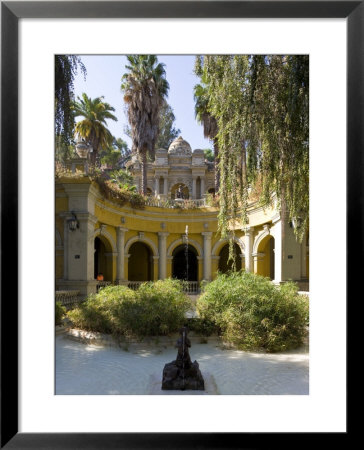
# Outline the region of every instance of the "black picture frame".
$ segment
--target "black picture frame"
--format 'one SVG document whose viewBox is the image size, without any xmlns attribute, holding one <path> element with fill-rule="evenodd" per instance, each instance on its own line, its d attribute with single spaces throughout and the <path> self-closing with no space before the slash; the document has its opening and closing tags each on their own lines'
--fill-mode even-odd
<svg viewBox="0 0 364 450">
<path fill-rule="evenodd" d="M 350 297 L 354 301 L 353 293 L 363 291 L 359 285 L 363 272 L 363 251 L 364 185 L 362 175 L 364 171 L 363 157 L 364 131 L 363 124 L 364 88 L 364 1 L 239 1 L 199 1 L 193 2 L 177 1 L 173 2 L 157 1 L 90 1 L 85 9 L 85 2 L 42 2 L 1 2 L 1 280 L 1 448 L 18 449 L 59 449 L 74 448 L 91 449 L 116 448 L 128 449 L 151 448 L 157 449 L 206 448 L 252 448 L 271 447 L 273 440 L 279 439 L 280 447 L 286 447 L 297 441 L 297 434 L 265 433 L 53 433 L 18 433 L 18 325 L 16 321 L 18 314 L 17 294 L 18 282 L 18 156 L 18 20 L 24 18 L 200 18 L 347 18 L 347 181 L 347 311 Z M 321 438 L 318 434 L 304 433 L 299 438 L 302 445 L 314 437 L 316 443 Z M 349 427 L 347 433 L 337 433 L 336 442 L 349 437 Z M 327 443 L 327 437 L 323 433 L 322 438 Z M 178 409 L 172 413 L 178 415 Z"/>
</svg>

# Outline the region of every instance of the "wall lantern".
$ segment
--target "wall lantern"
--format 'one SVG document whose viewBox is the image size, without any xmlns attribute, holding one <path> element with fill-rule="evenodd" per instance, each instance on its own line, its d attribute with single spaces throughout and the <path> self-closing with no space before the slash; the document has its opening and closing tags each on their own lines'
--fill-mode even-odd
<svg viewBox="0 0 364 450">
<path fill-rule="evenodd" d="M 76 216 L 74 212 L 71 212 L 71 213 L 73 217 L 69 219 L 68 220 L 68 226 L 70 231 L 75 231 L 78 227 L 79 229 L 79 223 Z"/>
</svg>

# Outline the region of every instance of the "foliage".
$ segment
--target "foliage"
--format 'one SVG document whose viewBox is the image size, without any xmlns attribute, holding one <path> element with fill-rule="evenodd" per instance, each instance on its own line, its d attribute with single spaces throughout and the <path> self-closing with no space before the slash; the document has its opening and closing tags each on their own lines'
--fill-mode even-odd
<svg viewBox="0 0 364 450">
<path fill-rule="evenodd" d="M 204 100 L 203 104 L 207 112 L 215 118 L 218 131 L 216 135 L 219 151 L 220 189 L 220 204 L 219 227 L 222 237 L 233 236 L 234 232 L 232 225 L 238 218 L 243 224 L 247 222 L 247 202 L 250 189 L 258 179 L 262 187 L 259 192 L 260 202 L 265 206 L 272 204 L 274 200 L 272 193 L 277 197 L 282 219 L 282 236 L 286 222 L 298 217 L 301 219 L 301 227 L 294 230 L 300 240 L 307 226 L 309 205 L 308 188 L 309 159 L 308 134 L 309 81 L 308 56 L 302 55 L 205 55 L 196 57 L 195 73 L 201 78 L 200 96 L 196 100 Z"/>
<path fill-rule="evenodd" d="M 92 178 L 98 185 L 104 197 L 115 202 L 121 206 L 127 203 L 129 203 L 131 207 L 141 209 L 145 206 L 146 201 L 145 197 L 138 193 L 132 185 L 126 183 L 120 184 L 111 180 L 100 174 L 98 174 Z"/>
<path fill-rule="evenodd" d="M 201 73 L 202 80 L 205 84 L 205 94 L 207 101 L 207 111 L 215 119 L 217 132 L 215 138 L 218 142 L 219 158 L 220 184 L 219 188 L 220 200 L 219 229 L 223 239 L 229 235 L 229 217 L 234 222 L 239 212 L 243 223 L 247 223 L 247 189 L 245 164 L 243 147 L 246 126 L 244 121 L 245 117 L 246 75 L 248 64 L 248 57 L 244 55 L 233 56 L 229 55 L 214 56 L 199 57 L 196 62 L 197 72 Z"/>
<path fill-rule="evenodd" d="M 198 335 L 203 336 L 210 336 L 214 334 L 216 334 L 220 331 L 213 321 L 210 320 L 205 318 L 189 318 L 188 321 L 187 325 L 190 331 L 192 331 Z"/>
<path fill-rule="evenodd" d="M 131 150 L 128 148 L 127 143 L 120 138 L 113 138 L 112 143 L 100 151 L 99 155 L 101 164 L 113 169 L 116 169 L 124 166 L 126 162 L 130 159 L 131 154 Z"/>
<path fill-rule="evenodd" d="M 281 211 L 282 223 L 284 227 L 289 220 L 293 220 L 299 217 L 301 226 L 294 229 L 297 236 L 301 241 L 308 224 L 309 206 L 309 57 L 305 55 L 272 55 L 270 56 L 254 56 L 251 60 L 251 82 L 250 107 L 251 115 L 255 120 L 256 126 L 250 128 L 250 140 L 252 144 L 259 142 L 260 146 L 259 165 L 262 176 L 262 194 L 261 199 L 263 204 L 270 204 L 272 200 L 271 192 L 273 187 L 276 193 Z"/>
<path fill-rule="evenodd" d="M 56 325 L 60 325 L 62 323 L 62 319 L 63 317 L 66 313 L 66 308 L 60 303 L 62 302 L 57 301 L 55 304 L 55 323 Z"/>
<path fill-rule="evenodd" d="M 155 55 L 128 55 L 127 57 L 129 64 L 125 66 L 128 71 L 122 77 L 122 81 L 121 88 L 124 94 L 124 100 L 127 106 L 128 121 L 131 128 L 132 140 L 132 152 L 138 154 L 140 158 L 142 176 L 141 189 L 141 193 L 145 195 L 147 187 L 147 153 L 153 155 L 159 131 L 160 117 L 160 112 L 166 97 L 169 89 L 169 85 L 165 77 L 164 64 L 160 63 Z"/>
<path fill-rule="evenodd" d="M 160 116 L 159 131 L 155 146 L 156 149 L 162 148 L 167 150 L 174 139 L 175 140 L 180 134 L 182 130 L 174 128 L 175 116 L 172 108 L 165 100 L 162 104 L 160 111 Z"/>
<path fill-rule="evenodd" d="M 114 334 L 118 336 L 135 337 L 142 338 L 146 336 L 161 335 L 167 335 L 178 330 L 185 322 L 184 315 L 191 306 L 190 299 L 182 292 L 182 284 L 177 280 L 168 279 L 143 283 L 136 292 L 124 286 L 112 286 L 104 288 L 95 295 L 89 296 L 87 300 L 77 308 L 67 313 L 74 326 L 84 329 Z"/>
<path fill-rule="evenodd" d="M 61 164 L 70 159 L 77 156 L 76 152 L 75 151 L 75 144 L 73 140 L 68 141 L 70 142 L 65 141 L 64 136 L 60 135 L 56 135 L 55 144 L 55 161 L 61 163 Z"/>
<path fill-rule="evenodd" d="M 223 338 L 240 349 L 251 350 L 260 348 L 270 352 L 284 351 L 301 345 L 306 334 L 306 328 L 308 324 L 308 298 L 297 293 L 297 286 L 293 283 L 287 283 L 280 286 L 273 285 L 269 279 L 246 272 L 232 272 L 228 274 L 219 274 L 218 278 L 205 286 L 203 295 L 197 300 L 197 309 L 202 319 L 213 323 L 220 328 Z"/>
<path fill-rule="evenodd" d="M 207 193 L 205 197 L 205 202 L 207 206 L 214 207 L 219 207 L 220 201 L 219 197 L 218 195 L 214 195 L 210 193 Z"/>
<path fill-rule="evenodd" d="M 89 98 L 84 92 L 81 97 L 83 98 L 77 97 L 77 101 L 72 103 L 73 112 L 75 117 L 83 117 L 83 119 L 75 124 L 75 133 L 86 140 L 92 147 L 93 151 L 91 155 L 91 160 L 94 166 L 95 165 L 98 152 L 102 149 L 105 149 L 112 144 L 114 139 L 110 132 L 106 126 L 106 120 L 109 119 L 117 121 L 117 118 L 111 113 L 116 110 L 107 103 L 103 101 L 103 97 L 98 97 L 94 99 Z"/>
<path fill-rule="evenodd" d="M 210 107 L 210 86 L 208 85 L 208 81 L 202 70 L 201 61 L 198 56 L 196 59 L 195 73 L 201 77 L 201 84 L 195 85 L 194 89 L 195 111 L 195 116 L 198 122 L 202 124 L 203 126 L 204 137 L 211 140 L 213 142 L 214 152 L 214 158 L 212 159 L 215 163 L 215 192 L 218 193 L 220 186 L 220 174 L 219 157 L 218 130 L 219 126 L 215 116 Z"/>
<path fill-rule="evenodd" d="M 204 149 L 204 156 L 207 161 L 212 162 L 215 160 L 215 156 L 213 150 L 212 150 L 208 148 L 209 149 Z"/>
<path fill-rule="evenodd" d="M 71 55 L 55 55 L 55 134 L 60 137 L 65 145 L 69 145 L 73 135 L 74 119 L 71 108 L 71 104 L 74 96 L 74 80 L 79 68 L 86 78 L 86 69 L 79 56 Z"/>
<path fill-rule="evenodd" d="M 127 185 L 134 186 L 133 183 L 133 176 L 131 172 L 130 172 L 126 169 L 118 169 L 120 170 L 115 170 L 111 172 L 110 173 L 110 180 L 114 183 L 118 184 L 119 186 L 122 185 Z"/>
</svg>

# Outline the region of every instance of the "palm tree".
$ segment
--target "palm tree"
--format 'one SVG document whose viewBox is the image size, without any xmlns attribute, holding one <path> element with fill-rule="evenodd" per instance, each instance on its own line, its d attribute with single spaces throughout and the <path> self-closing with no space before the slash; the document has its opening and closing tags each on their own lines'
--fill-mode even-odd
<svg viewBox="0 0 364 450">
<path fill-rule="evenodd" d="M 91 163 L 95 165 L 98 152 L 112 144 L 113 140 L 113 136 L 107 128 L 106 125 L 106 119 L 117 121 L 117 119 L 111 112 L 116 110 L 107 103 L 103 101 L 103 96 L 91 99 L 83 92 L 82 98 L 78 97 L 78 101 L 73 103 L 73 110 L 75 118 L 76 117 L 80 116 L 85 118 L 75 124 L 75 134 L 77 134 L 83 138 L 92 146 L 93 150 L 91 157 Z"/>
<path fill-rule="evenodd" d="M 60 144 L 68 146 L 72 139 L 74 124 L 74 117 L 72 113 L 72 100 L 74 97 L 74 80 L 80 68 L 85 80 L 87 71 L 79 56 L 73 55 L 55 55 L 55 133 L 57 137 L 57 144 Z"/>
<path fill-rule="evenodd" d="M 195 112 L 195 116 L 199 123 L 203 124 L 204 136 L 205 138 L 210 139 L 213 143 L 215 159 L 214 158 L 215 176 L 215 193 L 218 193 L 220 184 L 219 157 L 218 138 L 217 140 L 218 126 L 217 121 L 214 116 L 211 115 L 208 108 L 208 95 L 206 86 L 200 84 L 196 84 L 194 88 Z"/>
<path fill-rule="evenodd" d="M 124 93 L 124 100 L 127 104 L 128 120 L 131 128 L 132 150 L 138 154 L 140 159 L 142 174 L 142 180 L 140 190 L 142 194 L 146 195 L 147 183 L 147 152 L 152 156 L 159 131 L 160 111 L 163 104 L 168 93 L 169 85 L 165 77 L 164 63 L 159 63 L 156 55 L 128 55 L 127 57 L 129 64 L 125 66 L 128 71 L 122 77 L 122 81 L 121 88 Z"/>
</svg>

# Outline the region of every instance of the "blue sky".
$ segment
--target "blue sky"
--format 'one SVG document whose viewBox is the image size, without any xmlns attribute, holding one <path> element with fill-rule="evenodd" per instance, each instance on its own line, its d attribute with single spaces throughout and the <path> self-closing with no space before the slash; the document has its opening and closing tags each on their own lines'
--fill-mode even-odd
<svg viewBox="0 0 364 450">
<path fill-rule="evenodd" d="M 116 138 L 120 137 L 131 145 L 131 141 L 124 133 L 124 129 L 127 123 L 122 93 L 120 89 L 122 75 L 126 72 L 125 66 L 126 62 L 126 57 L 122 55 L 79 55 L 87 70 L 86 81 L 81 73 L 77 75 L 74 84 L 76 98 L 84 92 L 90 97 L 94 98 L 103 95 L 108 103 L 115 108 L 115 114 L 118 118 L 118 122 L 108 121 L 109 130 Z M 165 63 L 166 77 L 170 86 L 167 102 L 172 106 L 176 118 L 175 127 L 181 129 L 181 136 L 190 143 L 192 149 L 201 148 L 212 148 L 211 142 L 203 137 L 203 127 L 197 123 L 194 114 L 193 86 L 200 80 L 193 74 L 193 69 L 195 57 L 191 55 L 158 55 L 159 62 Z"/>
</svg>

